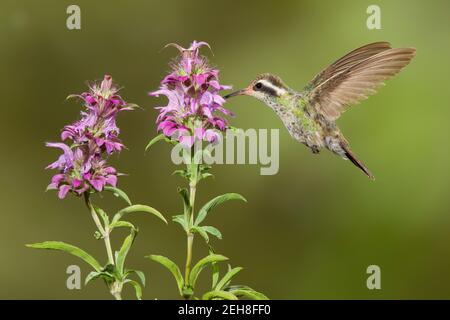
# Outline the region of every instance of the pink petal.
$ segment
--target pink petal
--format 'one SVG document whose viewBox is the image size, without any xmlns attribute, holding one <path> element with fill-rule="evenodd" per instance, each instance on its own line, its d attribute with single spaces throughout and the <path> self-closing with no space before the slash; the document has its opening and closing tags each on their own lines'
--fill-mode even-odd
<svg viewBox="0 0 450 320">
<path fill-rule="evenodd" d="M 106 178 L 106 183 L 114 187 L 116 187 L 117 183 L 117 176 L 113 175 L 108 175 Z"/>
<path fill-rule="evenodd" d="M 58 194 L 59 199 L 64 199 L 69 191 L 71 189 L 69 185 L 64 185 L 60 186 Z"/>
<path fill-rule="evenodd" d="M 220 135 L 216 132 L 213 130 L 210 129 L 205 132 L 205 139 L 209 142 L 213 143 L 219 141 L 220 137 Z"/>
<path fill-rule="evenodd" d="M 91 185 L 98 191 L 101 192 L 105 183 L 103 182 L 106 182 L 100 179 L 93 179 L 91 180 L 90 181 Z"/>
<path fill-rule="evenodd" d="M 75 188 L 77 188 L 81 185 L 83 181 L 78 179 L 73 179 L 72 182 L 72 186 Z"/>
<path fill-rule="evenodd" d="M 111 167 L 106 167 L 104 170 L 105 173 L 110 174 L 115 174 L 117 172 L 115 168 Z"/>
<path fill-rule="evenodd" d="M 191 136 L 181 136 L 180 138 L 179 136 L 179 141 L 183 146 L 191 148 L 194 143 L 194 138 Z"/>
</svg>

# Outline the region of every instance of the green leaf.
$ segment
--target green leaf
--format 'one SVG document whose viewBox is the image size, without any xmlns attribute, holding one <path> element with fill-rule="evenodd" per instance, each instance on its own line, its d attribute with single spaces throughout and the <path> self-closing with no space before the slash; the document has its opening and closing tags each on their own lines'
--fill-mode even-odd
<svg viewBox="0 0 450 320">
<path fill-rule="evenodd" d="M 185 220 L 185 216 L 183 215 L 175 215 L 177 216 L 173 216 L 172 219 L 174 222 L 179 223 L 186 232 L 188 231 L 188 226 Z"/>
<path fill-rule="evenodd" d="M 157 210 L 149 206 L 137 204 L 138 205 L 132 205 L 125 208 L 119 211 L 115 214 L 113 218 L 112 223 L 113 224 L 118 221 L 126 214 L 134 212 L 145 212 L 153 214 L 162 220 L 167 224 L 167 221 L 161 213 Z"/>
<path fill-rule="evenodd" d="M 204 294 L 202 298 L 204 300 L 220 299 L 227 300 L 238 300 L 238 299 L 233 293 L 225 291 L 220 291 L 212 290 L 214 291 L 210 291 Z"/>
<path fill-rule="evenodd" d="M 201 179 L 205 179 L 209 177 L 214 177 L 214 175 L 210 173 L 206 172 L 207 173 L 203 173 L 200 175 Z"/>
<path fill-rule="evenodd" d="M 188 213 L 190 209 L 190 205 L 188 191 L 186 188 L 178 188 L 178 192 L 181 196 L 183 200 L 184 213 Z"/>
<path fill-rule="evenodd" d="M 103 272 L 91 271 L 87 276 L 85 280 L 85 286 L 91 281 L 100 278 L 104 279 L 107 283 L 113 282 L 114 281 L 114 277 L 110 274 L 106 272 L 101 271 Z"/>
<path fill-rule="evenodd" d="M 211 254 L 201 259 L 192 269 L 189 278 L 189 284 L 193 287 L 195 287 L 195 284 L 198 277 L 200 273 L 204 268 L 210 264 L 215 262 L 219 262 L 228 260 L 228 258 L 222 255 L 215 254 Z"/>
<path fill-rule="evenodd" d="M 114 264 L 109 263 L 103 267 L 102 271 L 105 272 L 106 272 L 112 275 L 115 273 L 115 269 L 116 269 Z"/>
<path fill-rule="evenodd" d="M 199 169 L 201 173 L 207 172 L 208 170 L 212 169 L 212 166 L 210 165 L 204 164 L 200 164 Z"/>
<path fill-rule="evenodd" d="M 127 221 L 118 221 L 111 224 L 110 225 L 110 230 L 113 230 L 114 228 L 121 227 L 127 227 L 136 231 L 138 230 L 133 224 Z"/>
<path fill-rule="evenodd" d="M 110 186 L 106 186 L 105 185 L 104 190 L 112 192 L 115 196 L 120 198 L 124 200 L 127 204 L 132 205 L 132 204 L 129 197 L 128 196 L 124 191 L 118 188 Z"/>
<path fill-rule="evenodd" d="M 191 232 L 200 234 L 204 239 L 207 242 L 205 243 L 209 243 L 209 237 L 207 233 L 202 227 L 197 227 L 195 226 L 190 229 L 191 231 Z"/>
<path fill-rule="evenodd" d="M 222 239 L 222 235 L 220 231 L 216 228 L 211 226 L 202 226 L 203 230 L 212 235 L 213 235 L 219 239 Z"/>
<path fill-rule="evenodd" d="M 217 263 L 213 263 L 211 264 L 212 272 L 212 283 L 211 288 L 214 289 L 217 285 L 219 278 L 220 274 L 219 271 L 219 267 Z"/>
<path fill-rule="evenodd" d="M 182 290 L 184 285 L 184 281 L 180 270 L 178 266 L 172 261 L 168 258 L 160 255 L 150 255 L 145 257 L 148 258 L 154 261 L 159 263 L 165 267 L 171 272 L 175 279 L 176 280 L 180 295 L 184 294 L 183 293 Z"/>
<path fill-rule="evenodd" d="M 221 290 L 225 288 L 230 282 L 233 277 L 244 268 L 239 267 L 235 267 L 227 272 L 221 280 L 220 280 L 215 288 L 215 290 Z"/>
<path fill-rule="evenodd" d="M 127 236 L 124 241 L 117 255 L 116 260 L 116 267 L 119 274 L 121 277 L 124 273 L 124 263 L 127 255 L 133 243 L 136 236 L 136 231 L 132 228 L 130 235 Z"/>
<path fill-rule="evenodd" d="M 134 270 L 130 269 L 125 271 L 125 276 L 128 276 L 132 274 L 136 274 L 140 280 L 143 286 L 145 287 L 146 280 L 145 275 L 142 271 L 138 270 Z"/>
<path fill-rule="evenodd" d="M 246 202 L 246 200 L 242 195 L 235 193 L 228 193 L 216 197 L 207 203 L 201 208 L 197 217 L 195 221 L 195 225 L 199 225 L 205 218 L 209 211 L 216 206 L 224 202 L 231 200 L 241 200 L 245 202 Z"/>
<path fill-rule="evenodd" d="M 103 236 L 101 232 L 97 231 L 95 231 L 94 234 L 94 238 L 97 240 L 99 240 L 103 238 Z"/>
<path fill-rule="evenodd" d="M 250 288 L 245 288 L 247 289 L 242 288 L 244 289 L 233 289 L 229 290 L 229 292 L 240 298 L 242 298 L 252 300 L 269 300 L 269 298 L 263 294 L 254 290 Z"/>
<path fill-rule="evenodd" d="M 89 254 L 83 250 L 75 246 L 58 241 L 47 241 L 40 243 L 28 244 L 25 246 L 32 248 L 41 249 L 56 250 L 63 251 L 80 258 L 93 267 L 97 271 L 101 271 L 102 268 L 95 258 L 94 258 Z"/>
<path fill-rule="evenodd" d="M 97 206 L 96 205 L 92 205 L 97 215 L 103 220 L 104 224 L 104 226 L 108 226 L 109 224 L 109 218 L 107 214 L 104 210 Z"/>
<path fill-rule="evenodd" d="M 150 147 L 154 144 L 161 140 L 165 139 L 166 138 L 164 134 L 160 134 L 155 137 L 151 139 L 145 148 L 145 152 L 147 152 Z"/>
<path fill-rule="evenodd" d="M 96 279 L 101 276 L 99 275 L 102 273 L 95 271 L 91 271 L 86 277 L 85 282 L 85 286 L 92 280 Z"/>
<path fill-rule="evenodd" d="M 188 170 L 178 169 L 180 170 L 175 170 L 172 174 L 172 175 L 176 175 L 180 176 L 184 178 L 188 178 L 190 176 L 189 172 L 186 171 Z"/>
<path fill-rule="evenodd" d="M 133 280 L 127 279 L 124 282 L 124 284 L 129 284 L 133 286 L 134 287 L 137 299 L 140 300 L 142 299 L 142 290 L 140 284 Z"/>
</svg>

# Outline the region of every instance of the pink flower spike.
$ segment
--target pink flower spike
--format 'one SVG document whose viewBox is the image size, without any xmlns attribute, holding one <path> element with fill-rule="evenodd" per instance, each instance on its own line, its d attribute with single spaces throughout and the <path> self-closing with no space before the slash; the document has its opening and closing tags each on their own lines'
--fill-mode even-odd
<svg viewBox="0 0 450 320">
<path fill-rule="evenodd" d="M 46 146 L 60 149 L 64 152 L 56 161 L 47 166 L 47 169 L 56 169 L 60 172 L 53 176 L 50 188 L 58 189 L 58 197 L 63 199 L 70 190 L 79 195 L 87 191 L 102 191 L 105 184 L 116 186 L 118 174 L 115 169 L 107 166 L 106 160 L 112 153 L 120 151 L 124 146 L 118 137 L 120 131 L 116 124 L 116 115 L 123 110 L 133 110 L 132 106 L 123 100 L 118 93 L 119 88 L 114 84 L 111 75 L 105 75 L 103 81 L 89 84 L 89 91 L 76 96 L 83 100 L 84 108 L 81 112 L 81 119 L 70 125 L 65 126 L 61 133 L 61 140 L 68 143 L 47 143 Z"/>
<path fill-rule="evenodd" d="M 218 137 L 211 132 L 226 130 L 226 120 L 217 113 L 221 112 L 226 115 L 232 114 L 221 106 L 227 102 L 220 96 L 220 91 L 231 87 L 221 85 L 219 81 L 219 71 L 210 67 L 206 58 L 200 55 L 199 49 L 204 46 L 210 46 L 205 42 L 193 41 L 188 49 L 176 44 L 169 44 L 181 52 L 171 65 L 172 70 L 161 82 L 159 89 L 150 93 L 151 96 L 165 95 L 169 101 L 166 106 L 155 108 L 160 111 L 156 120 L 158 132 L 162 132 L 166 136 L 186 146 L 191 146 L 196 139 L 204 139 L 206 130 L 211 130 L 209 134 L 210 140 L 214 140 Z M 196 122 L 202 124 L 199 129 L 193 127 Z"/>
</svg>

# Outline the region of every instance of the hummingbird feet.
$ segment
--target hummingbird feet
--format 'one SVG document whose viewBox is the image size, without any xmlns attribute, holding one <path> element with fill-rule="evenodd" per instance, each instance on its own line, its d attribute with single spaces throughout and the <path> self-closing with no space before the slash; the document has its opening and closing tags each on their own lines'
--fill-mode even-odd
<svg viewBox="0 0 450 320">
<path fill-rule="evenodd" d="M 310 148 L 313 154 L 318 154 L 320 153 L 320 149 L 316 146 L 314 146 L 310 147 Z"/>
</svg>

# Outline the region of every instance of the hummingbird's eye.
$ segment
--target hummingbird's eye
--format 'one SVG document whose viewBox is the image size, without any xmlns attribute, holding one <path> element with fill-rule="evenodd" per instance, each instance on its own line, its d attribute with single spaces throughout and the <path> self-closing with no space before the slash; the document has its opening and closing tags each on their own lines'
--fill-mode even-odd
<svg viewBox="0 0 450 320">
<path fill-rule="evenodd" d="M 254 89 L 261 89 L 262 88 L 262 84 L 263 83 L 259 82 L 257 83 L 256 83 L 254 87 L 256 88 Z"/>
</svg>

